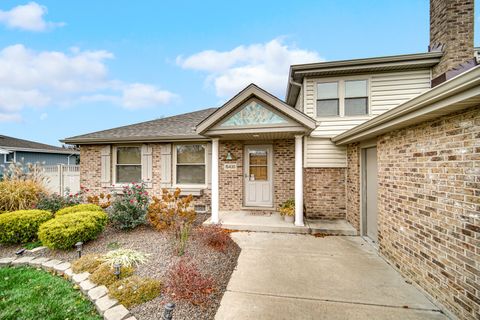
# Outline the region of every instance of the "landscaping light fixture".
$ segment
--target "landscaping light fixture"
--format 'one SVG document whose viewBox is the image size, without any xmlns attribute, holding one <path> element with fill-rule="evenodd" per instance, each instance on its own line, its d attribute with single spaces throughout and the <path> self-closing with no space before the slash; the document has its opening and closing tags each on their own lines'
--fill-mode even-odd
<svg viewBox="0 0 480 320">
<path fill-rule="evenodd" d="M 121 264 L 119 263 L 115 263 L 114 266 L 114 274 L 118 280 L 119 279 L 120 279 L 121 268 Z"/>
<path fill-rule="evenodd" d="M 173 313 L 175 306 L 175 304 L 173 303 L 167 303 L 164 308 L 164 312 L 162 318 L 162 320 L 172 320 L 173 318 Z"/>
<path fill-rule="evenodd" d="M 75 245 L 77 253 L 78 253 L 78 258 L 81 258 L 82 254 L 82 252 L 83 242 L 77 242 Z"/>
<path fill-rule="evenodd" d="M 24 248 L 23 248 L 19 250 L 14 253 L 18 256 L 21 256 L 25 253 L 26 249 Z"/>
</svg>

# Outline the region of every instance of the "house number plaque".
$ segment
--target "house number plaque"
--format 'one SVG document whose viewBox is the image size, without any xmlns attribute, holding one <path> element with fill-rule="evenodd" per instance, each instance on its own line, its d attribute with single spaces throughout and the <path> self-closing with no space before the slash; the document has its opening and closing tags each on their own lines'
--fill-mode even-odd
<svg viewBox="0 0 480 320">
<path fill-rule="evenodd" d="M 229 171 L 233 170 L 237 170 L 237 164 L 235 163 L 227 163 L 225 164 L 224 165 L 224 170 L 229 170 Z"/>
</svg>

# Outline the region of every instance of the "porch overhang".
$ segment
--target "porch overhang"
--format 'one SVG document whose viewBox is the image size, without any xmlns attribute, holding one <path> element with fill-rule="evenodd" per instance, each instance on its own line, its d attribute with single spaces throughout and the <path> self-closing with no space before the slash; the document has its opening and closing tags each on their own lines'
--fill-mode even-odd
<svg viewBox="0 0 480 320">
<path fill-rule="evenodd" d="M 265 140 L 293 138 L 298 135 L 304 135 L 308 134 L 316 128 L 316 121 L 297 110 L 289 106 L 279 99 L 252 83 L 226 103 L 207 118 L 197 125 L 196 130 L 197 134 L 208 137 L 224 139 L 253 140 Z M 229 122 L 229 118 L 234 116 L 236 111 L 249 107 L 249 104 L 256 104 L 249 112 L 253 117 L 258 116 L 254 121 L 245 123 L 241 121 L 236 123 L 233 119 Z M 261 119 L 259 113 L 263 112 L 270 117 L 267 119 Z M 254 107 L 258 108 L 260 112 L 255 112 Z"/>
</svg>

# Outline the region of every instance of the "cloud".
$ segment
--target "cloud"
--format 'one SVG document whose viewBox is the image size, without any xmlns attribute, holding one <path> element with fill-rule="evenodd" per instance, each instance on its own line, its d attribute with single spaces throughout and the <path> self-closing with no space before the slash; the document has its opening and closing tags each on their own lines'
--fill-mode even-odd
<svg viewBox="0 0 480 320">
<path fill-rule="evenodd" d="M 5 121 L 9 120 L 8 114 L 19 114 L 25 108 L 40 108 L 53 105 L 58 106 L 70 105 L 79 103 L 106 102 L 130 109 L 166 104 L 173 100 L 176 96 L 172 93 L 149 84 L 135 83 L 127 83 L 110 77 L 106 63 L 110 59 L 114 58 L 113 54 L 105 50 L 89 51 L 83 51 L 78 48 L 71 48 L 69 52 L 51 51 L 36 51 L 28 49 L 24 45 L 16 44 L 0 50 L 0 113 Z"/>
<path fill-rule="evenodd" d="M 46 120 L 48 117 L 48 113 L 42 113 L 39 118 L 41 121 Z"/>
<path fill-rule="evenodd" d="M 0 23 L 4 24 L 9 28 L 15 29 L 19 29 L 29 31 L 39 32 L 48 30 L 59 26 L 63 26 L 65 23 L 58 23 L 45 21 L 44 16 L 48 12 L 46 7 L 42 6 L 35 2 L 29 2 L 28 4 L 22 5 L 17 6 L 8 11 L 4 11 L 0 10 Z"/>
<path fill-rule="evenodd" d="M 177 96 L 169 91 L 160 90 L 155 87 L 151 85 L 143 84 L 139 83 L 131 84 L 124 88 L 123 92 L 122 101 L 123 106 L 129 109 L 135 109 L 169 103 L 171 101 Z"/>
<path fill-rule="evenodd" d="M 21 122 L 22 120 L 22 118 L 20 114 L 16 113 L 9 114 L 0 112 L 0 123 L 3 122 Z"/>
<path fill-rule="evenodd" d="M 186 57 L 178 56 L 176 60 L 177 64 L 185 69 L 197 70 L 206 73 L 206 83 L 214 86 L 218 97 L 229 97 L 235 94 L 249 84 L 253 82 L 278 96 L 282 96 L 286 87 L 289 66 L 295 64 L 324 61 L 317 52 L 300 49 L 284 43 L 281 39 L 275 39 L 263 44 L 241 45 L 229 51 L 206 50 Z"/>
</svg>

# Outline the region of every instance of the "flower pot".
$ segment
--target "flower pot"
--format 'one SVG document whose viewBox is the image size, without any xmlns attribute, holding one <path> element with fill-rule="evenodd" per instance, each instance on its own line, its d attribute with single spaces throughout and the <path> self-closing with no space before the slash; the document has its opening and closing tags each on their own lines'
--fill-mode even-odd
<svg viewBox="0 0 480 320">
<path fill-rule="evenodd" d="M 289 215 L 285 215 L 284 218 L 285 222 L 293 223 L 294 221 L 294 216 Z"/>
</svg>

